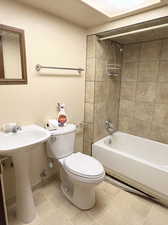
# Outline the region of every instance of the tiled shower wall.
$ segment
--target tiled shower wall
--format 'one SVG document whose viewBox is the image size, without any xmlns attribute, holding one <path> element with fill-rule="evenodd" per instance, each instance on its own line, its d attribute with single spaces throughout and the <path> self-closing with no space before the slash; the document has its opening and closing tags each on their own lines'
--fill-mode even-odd
<svg viewBox="0 0 168 225">
<path fill-rule="evenodd" d="M 168 39 L 163 40 L 153 41 L 136 44 L 130 44 L 124 46 L 123 64 L 122 74 L 121 89 L 120 98 L 119 121 L 119 130 L 135 135 L 144 137 L 165 143 L 168 143 Z"/>
<path fill-rule="evenodd" d="M 91 147 L 92 143 L 103 137 L 107 135 L 104 124 L 106 119 L 112 120 L 116 128 L 118 127 L 118 116 L 119 106 L 120 84 L 120 77 L 116 77 L 111 80 L 107 75 L 106 67 L 107 63 L 121 63 L 121 57 L 120 46 L 115 44 L 108 40 L 108 41 L 99 42 L 96 36 L 93 35 L 88 37 L 87 44 L 87 62 L 85 96 L 85 115 L 84 122 L 85 120 L 84 137 L 84 153 L 91 155 Z"/>
</svg>

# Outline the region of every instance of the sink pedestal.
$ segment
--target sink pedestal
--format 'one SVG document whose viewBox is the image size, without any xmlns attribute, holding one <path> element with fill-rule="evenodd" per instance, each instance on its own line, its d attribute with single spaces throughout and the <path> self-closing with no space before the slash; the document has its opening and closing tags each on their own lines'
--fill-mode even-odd
<svg viewBox="0 0 168 225">
<path fill-rule="evenodd" d="M 31 165 L 31 162 L 29 163 L 30 148 L 36 144 L 42 143 L 46 141 L 50 137 L 50 133 L 48 130 L 34 124 L 32 125 L 23 126 L 21 130 L 16 133 L 11 133 L 0 132 L 0 153 L 8 156 L 12 156 L 15 170 L 16 182 L 16 211 L 18 219 L 25 223 L 31 223 L 36 216 L 36 212 L 31 188 L 31 184 L 29 174 L 29 165 Z"/>
<path fill-rule="evenodd" d="M 25 223 L 30 223 L 35 218 L 36 214 L 36 212 L 33 197 L 30 180 L 29 175 L 29 152 L 23 149 L 17 152 L 12 156 L 15 170 L 16 182 L 16 212 L 17 218 L 21 221 Z"/>
</svg>

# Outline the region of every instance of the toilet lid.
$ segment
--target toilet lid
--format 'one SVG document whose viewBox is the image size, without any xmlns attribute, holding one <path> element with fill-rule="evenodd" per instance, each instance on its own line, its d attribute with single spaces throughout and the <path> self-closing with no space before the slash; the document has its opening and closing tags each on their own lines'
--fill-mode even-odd
<svg viewBox="0 0 168 225">
<path fill-rule="evenodd" d="M 78 175 L 82 177 L 91 178 L 97 178 L 104 175 L 104 169 L 100 162 L 94 158 L 90 156 L 83 154 L 79 152 L 80 153 L 75 153 L 70 156 L 64 160 L 64 164 L 65 168 L 66 169 L 72 173 L 76 175 Z"/>
</svg>

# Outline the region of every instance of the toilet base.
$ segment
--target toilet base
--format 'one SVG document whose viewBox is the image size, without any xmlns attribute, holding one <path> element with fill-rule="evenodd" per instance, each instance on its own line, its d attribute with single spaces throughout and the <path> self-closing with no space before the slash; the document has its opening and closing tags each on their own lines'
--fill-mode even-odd
<svg viewBox="0 0 168 225">
<path fill-rule="evenodd" d="M 72 186 L 73 190 L 71 190 L 61 183 L 61 189 L 64 194 L 68 199 L 68 200 L 72 202 L 72 204 L 73 204 L 79 208 L 83 210 L 87 210 L 93 208 L 95 205 L 95 185 L 93 185 L 93 183 L 91 188 L 91 184 L 86 184 L 80 183 L 82 184 L 77 183 Z"/>
<path fill-rule="evenodd" d="M 64 169 L 60 164 L 60 171 L 61 185 L 61 189 L 64 194 L 74 205 L 83 210 L 86 210 L 91 208 L 94 207 L 95 203 L 95 188 L 97 184 L 90 183 L 86 183 L 79 181 L 75 179 L 70 178 L 68 174 L 67 174 Z"/>
</svg>

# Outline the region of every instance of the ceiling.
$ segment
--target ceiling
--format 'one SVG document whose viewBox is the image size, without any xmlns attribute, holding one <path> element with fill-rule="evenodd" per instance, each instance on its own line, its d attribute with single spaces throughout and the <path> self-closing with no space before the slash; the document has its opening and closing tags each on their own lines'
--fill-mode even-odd
<svg viewBox="0 0 168 225">
<path fill-rule="evenodd" d="M 79 0 L 30 0 L 15 0 L 18 2 L 24 3 L 31 6 L 48 12 L 60 17 L 73 23 L 86 28 L 95 26 L 107 22 L 109 18 L 105 15 L 92 8 Z"/>
<path fill-rule="evenodd" d="M 50 13 L 54 15 L 58 16 L 73 23 L 85 28 L 88 28 L 103 24 L 110 21 L 126 16 L 140 12 L 146 10 L 150 8 L 155 8 L 164 4 L 163 1 L 165 1 L 166 0 L 161 0 L 162 2 L 163 3 L 157 3 L 149 7 L 140 10 L 136 10 L 133 12 L 128 12 L 121 15 L 122 14 L 116 16 L 116 14 L 112 15 L 113 14 L 110 15 L 106 14 L 100 10 L 96 9 L 92 6 L 87 4 L 82 0 L 48 0 L 44 1 L 40 0 L 15 0 L 15 1 L 26 4 Z M 144 0 L 152 3 L 155 1 L 153 0 Z M 115 0 L 118 1 L 120 0 Z"/>
</svg>

